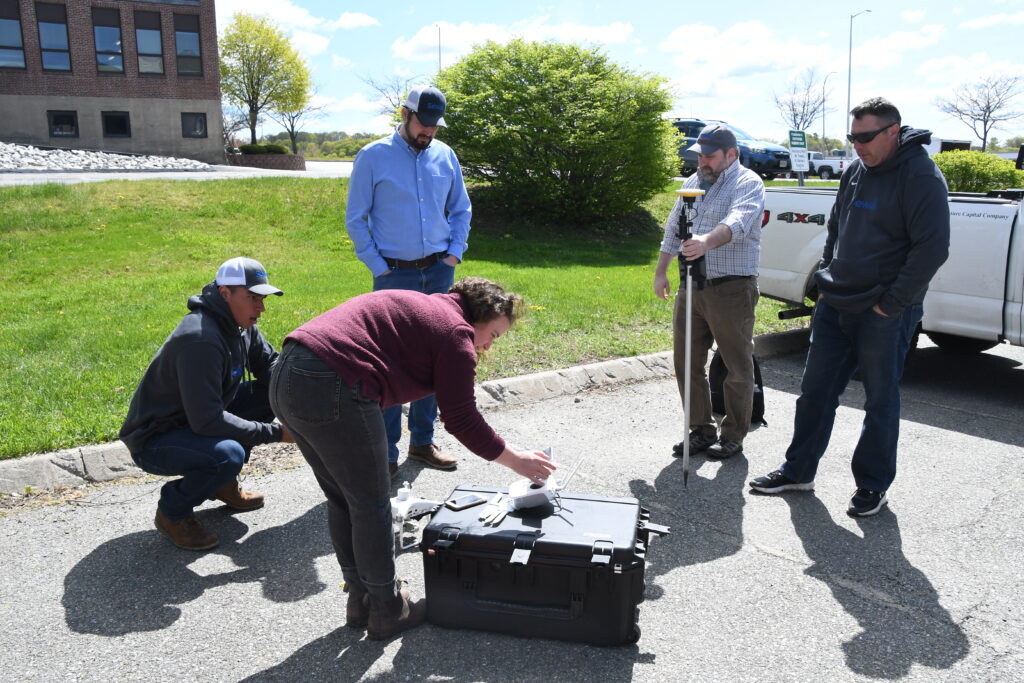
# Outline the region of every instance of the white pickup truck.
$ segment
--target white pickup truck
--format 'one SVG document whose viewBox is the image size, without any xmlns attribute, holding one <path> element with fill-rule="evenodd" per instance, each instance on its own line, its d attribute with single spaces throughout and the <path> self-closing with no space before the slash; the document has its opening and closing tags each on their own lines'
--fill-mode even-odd
<svg viewBox="0 0 1024 683">
<path fill-rule="evenodd" d="M 1024 345 L 1024 218 L 1022 214 L 1024 190 L 1003 190 L 986 194 L 950 193 L 951 239 L 948 259 L 933 278 L 924 301 L 924 313 L 921 328 L 940 348 L 965 353 L 981 352 L 1005 341 L 1014 345 Z M 813 278 L 826 240 L 826 224 L 835 200 L 836 189 L 786 188 L 768 188 L 766 192 L 765 217 L 762 234 L 759 286 L 761 294 L 794 305 L 798 309 L 782 312 L 782 318 L 811 313 L 804 298 L 817 299 Z"/>
<path fill-rule="evenodd" d="M 821 179 L 826 180 L 832 178 L 838 178 L 842 173 L 850 159 L 838 157 L 826 157 L 820 152 L 808 152 L 809 175 L 818 175 Z"/>
</svg>

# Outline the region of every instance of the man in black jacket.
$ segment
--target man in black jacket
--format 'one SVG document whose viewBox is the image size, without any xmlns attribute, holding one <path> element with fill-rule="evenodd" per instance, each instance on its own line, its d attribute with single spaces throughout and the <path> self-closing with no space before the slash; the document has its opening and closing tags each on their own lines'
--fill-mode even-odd
<svg viewBox="0 0 1024 683">
<path fill-rule="evenodd" d="M 250 510 L 263 506 L 263 495 L 242 490 L 236 478 L 254 445 L 292 440 L 288 431 L 275 422 L 267 394 L 271 368 L 278 354 L 264 338 L 256 325 L 267 295 L 283 295 L 282 291 L 270 285 L 264 267 L 251 258 L 235 257 L 221 265 L 214 281 L 206 285 L 201 294 L 188 299 L 189 312 L 160 347 L 136 390 L 120 435 L 138 466 L 146 472 L 163 476 L 183 475 L 163 485 L 154 524 L 182 549 L 203 550 L 217 546 L 217 536 L 203 527 L 192 511 L 205 500 L 219 500 L 236 510 Z"/>
<path fill-rule="evenodd" d="M 930 141 L 931 132 L 901 126 L 899 110 L 884 98 L 873 98 L 854 108 L 850 139 L 859 158 L 844 171 L 829 221 L 821 268 L 814 275 L 820 294 L 813 318 L 811 339 L 795 415 L 794 433 L 782 468 L 749 482 L 753 490 L 769 494 L 792 490 L 813 490 L 815 471 L 829 441 L 840 396 L 855 371 L 859 370 L 866 396 L 864 424 L 853 454 L 852 468 L 857 488 L 846 511 L 854 518 L 875 515 L 887 502 L 886 492 L 895 476 L 900 413 L 899 383 L 910 342 L 922 315 L 922 304 L 929 282 L 948 256 L 950 222 L 946 181 L 922 146 Z"/>
</svg>

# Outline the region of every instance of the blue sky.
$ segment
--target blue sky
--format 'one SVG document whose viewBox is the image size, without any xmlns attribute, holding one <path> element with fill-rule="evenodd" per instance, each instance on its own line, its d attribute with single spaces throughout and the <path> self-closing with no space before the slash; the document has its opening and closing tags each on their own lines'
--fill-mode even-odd
<svg viewBox="0 0 1024 683">
<path fill-rule="evenodd" d="M 293 44 L 309 62 L 325 116 L 305 125 L 304 130 L 387 133 L 387 118 L 379 115 L 375 93 L 360 79 L 414 78 L 426 83 L 437 72 L 439 33 L 442 65 L 451 65 L 478 43 L 491 39 L 502 43 L 514 37 L 575 43 L 603 49 L 613 61 L 632 70 L 666 77 L 676 102 L 672 115 L 723 119 L 759 136 L 783 140 L 787 130 L 772 100 L 773 91 L 782 94 L 807 67 L 816 68 L 819 80 L 827 74 L 828 108 L 825 121 L 828 136 L 839 137 L 845 130 L 851 14 L 870 9 L 853 20 L 851 99 L 854 104 L 875 94 L 889 98 L 900 108 L 905 124 L 931 129 L 941 138 L 974 139 L 969 127 L 937 110 L 935 98 L 951 95 L 955 87 L 990 74 L 1024 74 L 1024 0 L 922 0 L 918 2 L 750 2 L 743 0 L 721 3 L 668 1 L 586 2 L 581 0 L 498 2 L 451 0 L 440 3 L 396 3 L 319 0 L 217 0 L 218 30 L 223 31 L 236 10 L 268 16 L 292 38 Z M 1024 134 L 1023 117 L 994 132 L 1001 139 Z M 280 129 L 269 120 L 263 127 L 266 134 Z M 1017 98 L 1015 109 L 1024 111 L 1024 97 Z M 821 133 L 820 119 L 811 131 Z"/>
</svg>

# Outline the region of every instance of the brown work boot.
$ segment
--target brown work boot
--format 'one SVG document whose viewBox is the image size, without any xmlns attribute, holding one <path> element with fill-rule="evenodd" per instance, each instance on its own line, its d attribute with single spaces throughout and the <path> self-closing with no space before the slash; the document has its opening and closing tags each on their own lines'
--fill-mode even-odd
<svg viewBox="0 0 1024 683">
<path fill-rule="evenodd" d="M 354 588 L 346 583 L 344 589 L 348 595 L 346 607 L 346 626 L 352 628 L 366 628 L 369 618 L 369 600 L 368 595 L 363 587 Z"/>
<path fill-rule="evenodd" d="M 416 460 L 424 463 L 430 467 L 442 470 L 452 470 L 457 468 L 457 461 L 455 457 L 450 454 L 443 451 L 434 443 L 409 447 L 408 452 L 409 459 Z"/>
<path fill-rule="evenodd" d="M 419 625 L 425 620 L 426 612 L 426 605 L 425 600 L 420 600 L 413 603 L 409 601 L 409 591 L 403 587 L 397 596 L 385 603 L 369 596 L 369 618 L 367 628 L 367 636 L 374 640 L 385 640 L 405 630 L 413 628 Z"/>
<path fill-rule="evenodd" d="M 166 517 L 158 508 L 155 519 L 155 527 L 169 537 L 172 542 L 180 548 L 199 551 L 214 548 L 220 542 L 215 534 L 206 530 L 194 515 L 178 520 L 172 520 Z"/>
<path fill-rule="evenodd" d="M 219 500 L 233 509 L 241 511 L 247 511 L 261 508 L 264 504 L 264 497 L 261 493 L 255 492 L 249 492 L 242 490 L 240 484 L 236 480 L 227 483 L 212 494 L 211 500 Z"/>
</svg>

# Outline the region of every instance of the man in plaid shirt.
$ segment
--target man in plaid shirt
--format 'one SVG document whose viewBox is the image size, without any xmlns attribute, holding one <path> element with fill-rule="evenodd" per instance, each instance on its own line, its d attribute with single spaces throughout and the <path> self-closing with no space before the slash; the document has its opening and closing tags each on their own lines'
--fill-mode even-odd
<svg viewBox="0 0 1024 683">
<path fill-rule="evenodd" d="M 735 135 L 722 123 L 704 127 L 691 151 L 697 151 L 699 171 L 686 180 L 682 187 L 706 190 L 695 202 L 696 215 L 692 228 L 693 238 L 681 242 L 677 229 L 683 198 L 678 199 L 665 225 L 654 281 L 655 295 L 667 300 L 671 292 L 666 268 L 678 254 L 689 262 L 706 255 L 706 288 L 699 289 L 695 281 L 692 296 L 691 365 L 690 369 L 691 431 L 688 436 L 691 453 L 705 452 L 709 457 L 726 458 L 739 454 L 750 424 L 754 393 L 753 348 L 754 310 L 759 297 L 757 284 L 761 223 L 764 206 L 764 184 L 757 174 L 741 165 Z M 723 388 L 726 414 L 719 435 L 712 414 L 710 388 L 705 368 L 708 352 L 716 342 L 728 372 Z M 673 319 L 675 369 L 681 397 L 685 394 L 684 354 L 686 337 L 685 292 L 676 294 Z M 674 455 L 683 455 L 683 442 L 675 445 Z M 681 276 L 680 290 L 686 281 Z"/>
</svg>

